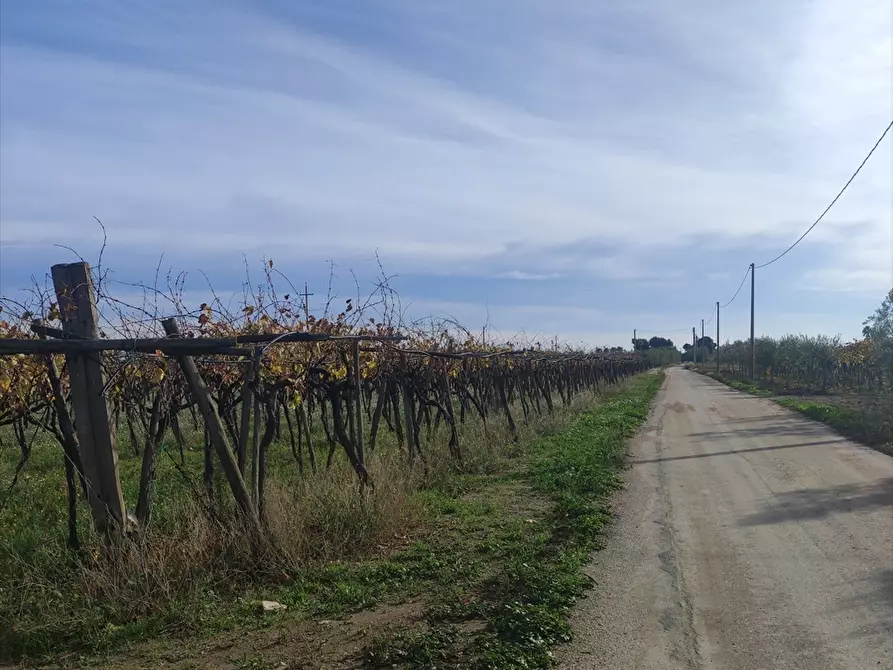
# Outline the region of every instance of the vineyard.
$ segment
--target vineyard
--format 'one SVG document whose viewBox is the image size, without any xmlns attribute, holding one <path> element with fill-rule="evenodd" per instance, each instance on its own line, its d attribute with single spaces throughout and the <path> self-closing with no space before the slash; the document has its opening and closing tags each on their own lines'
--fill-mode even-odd
<svg viewBox="0 0 893 670">
<path fill-rule="evenodd" d="M 893 362 L 890 358 L 889 348 L 868 338 L 844 344 L 839 339 L 825 336 L 788 335 L 780 338 L 762 337 L 756 339 L 754 347 L 755 377 L 786 389 L 799 389 L 807 391 L 824 392 L 835 389 L 882 394 L 893 391 Z M 720 362 L 722 368 L 744 375 L 749 371 L 751 362 L 750 343 L 738 340 L 722 347 Z"/>
<path fill-rule="evenodd" d="M 226 562 L 225 574 L 276 575 L 304 564 L 353 556 L 387 532 L 400 533 L 401 515 L 388 502 L 446 472 L 473 473 L 486 467 L 497 445 L 515 443 L 528 425 L 547 420 L 587 393 L 596 393 L 650 367 L 645 360 L 618 352 L 562 350 L 556 347 L 496 345 L 445 322 L 400 325 L 384 291 L 377 302 L 348 299 L 340 311 L 315 318 L 292 292 L 279 297 L 268 270 L 267 283 L 233 313 L 216 300 L 189 310 L 173 291 L 174 315 L 159 315 L 155 297 L 132 307 L 105 295 L 99 275 L 82 263 L 53 267 L 53 290 L 39 291 L 28 305 L 4 299 L 0 325 L 0 473 L 7 479 L 0 504 L 0 560 L 5 574 L 0 600 L 9 623 L 6 643 L 26 653 L 47 603 L 59 602 L 60 621 L 46 626 L 57 637 L 64 617 L 74 616 L 69 596 L 59 593 L 60 580 L 88 600 L 119 609 L 110 619 L 125 619 L 151 611 L 164 589 L 171 590 Z M 16 594 L 16 584 L 32 584 L 24 598 Z"/>
</svg>

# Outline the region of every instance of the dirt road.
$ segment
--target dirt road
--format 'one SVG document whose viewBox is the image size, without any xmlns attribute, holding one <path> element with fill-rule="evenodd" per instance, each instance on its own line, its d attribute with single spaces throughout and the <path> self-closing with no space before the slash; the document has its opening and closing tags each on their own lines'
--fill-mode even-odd
<svg viewBox="0 0 893 670">
<path fill-rule="evenodd" d="M 672 368 L 648 425 L 632 446 L 628 485 L 616 504 L 617 519 L 604 551 L 597 554 L 589 570 L 597 585 L 572 618 L 576 639 L 558 654 L 562 668 L 660 669 L 683 668 L 764 669 L 801 668 L 805 670 L 893 668 L 893 458 L 843 439 L 821 425 L 799 418 L 769 401 L 741 394 L 696 373 Z"/>
</svg>

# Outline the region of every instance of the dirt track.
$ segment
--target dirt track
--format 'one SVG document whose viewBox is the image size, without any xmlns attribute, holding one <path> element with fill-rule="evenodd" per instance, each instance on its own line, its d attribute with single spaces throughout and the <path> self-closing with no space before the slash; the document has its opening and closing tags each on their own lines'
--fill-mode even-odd
<svg viewBox="0 0 893 670">
<path fill-rule="evenodd" d="M 562 668 L 732 668 L 744 670 L 799 668 L 806 670 L 893 668 L 893 458 L 845 440 L 823 426 L 798 417 L 771 402 L 741 394 L 696 373 L 673 368 L 658 398 L 652 418 L 632 447 L 628 486 L 614 507 L 618 517 L 605 548 L 588 570 L 597 583 L 590 597 L 581 603 L 572 620 L 577 639 L 558 654 Z"/>
</svg>

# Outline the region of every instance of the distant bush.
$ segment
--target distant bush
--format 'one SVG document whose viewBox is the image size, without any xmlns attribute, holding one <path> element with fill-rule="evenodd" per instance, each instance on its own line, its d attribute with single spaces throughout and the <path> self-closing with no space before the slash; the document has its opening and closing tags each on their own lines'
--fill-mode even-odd
<svg viewBox="0 0 893 670">
<path fill-rule="evenodd" d="M 662 348 L 651 348 L 643 352 L 651 364 L 662 366 L 677 364 L 681 361 L 681 353 L 674 347 L 664 347 Z"/>
</svg>

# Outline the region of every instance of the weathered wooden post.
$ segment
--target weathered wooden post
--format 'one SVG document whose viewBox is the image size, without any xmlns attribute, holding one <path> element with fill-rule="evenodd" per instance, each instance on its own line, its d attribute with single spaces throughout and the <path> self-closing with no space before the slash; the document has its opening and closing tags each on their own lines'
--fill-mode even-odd
<svg viewBox="0 0 893 670">
<path fill-rule="evenodd" d="M 103 391 L 105 385 L 100 352 L 66 353 L 76 428 L 85 478 L 88 485 L 88 499 L 97 529 L 107 533 L 122 527 L 125 517 L 125 508 L 118 470 L 115 427 Z M 51 270 L 63 330 L 66 334 L 79 339 L 99 339 L 98 315 L 89 263 L 84 262 L 54 265 Z"/>
<path fill-rule="evenodd" d="M 352 344 L 352 361 L 354 381 L 354 397 L 356 421 L 356 441 L 357 453 L 360 463 L 365 463 L 364 454 L 364 432 L 361 381 L 361 377 L 359 357 L 359 340 L 354 340 Z"/>
<path fill-rule="evenodd" d="M 223 471 L 236 501 L 246 518 L 255 530 L 260 532 L 259 518 L 255 507 L 239 470 L 237 461 L 229 444 L 223 424 L 209 390 L 200 374 L 193 358 L 188 355 L 179 355 L 177 359 L 183 371 L 190 389 L 195 397 L 201 413 L 206 423 L 211 442 L 217 453 Z M 169 317 L 161 322 L 168 337 L 179 337 L 179 329 L 175 320 Z"/>
<path fill-rule="evenodd" d="M 254 389 L 253 393 L 254 403 L 254 417 L 252 443 L 252 454 L 250 475 L 252 500 L 256 506 L 260 508 L 260 470 L 259 466 L 260 456 L 260 427 L 262 418 L 262 409 L 259 386 L 262 356 L 262 348 L 255 348 L 253 362 L 254 378 Z"/>
<path fill-rule="evenodd" d="M 409 384 L 408 377 L 404 376 L 399 382 L 402 399 L 406 441 L 408 458 L 410 462 L 413 462 L 415 454 L 415 424 L 413 406 Z M 401 353 L 401 367 L 406 370 L 406 361 L 405 356 Z"/>
<path fill-rule="evenodd" d="M 245 364 L 245 368 L 243 374 L 243 381 L 240 426 L 238 450 L 237 454 L 239 471 L 243 478 L 245 477 L 246 458 L 250 433 L 251 415 L 252 386 L 254 375 L 254 367 L 253 360 L 248 360 Z"/>
</svg>

